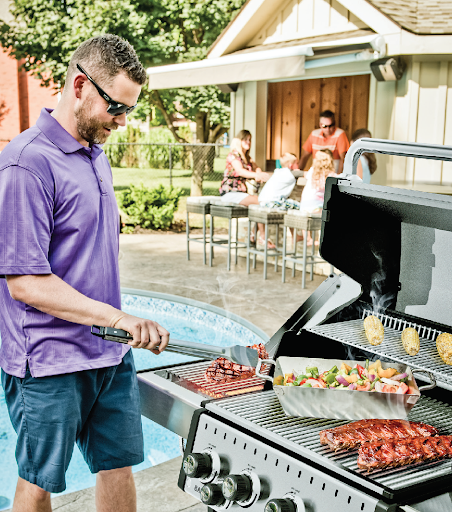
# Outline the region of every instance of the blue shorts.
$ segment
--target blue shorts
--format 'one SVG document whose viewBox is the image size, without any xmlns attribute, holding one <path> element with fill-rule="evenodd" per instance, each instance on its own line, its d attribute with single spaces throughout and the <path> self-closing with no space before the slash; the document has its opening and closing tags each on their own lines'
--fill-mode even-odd
<svg viewBox="0 0 452 512">
<path fill-rule="evenodd" d="M 92 473 L 135 465 L 144 461 L 140 400 L 132 350 L 128 350 L 120 365 L 54 376 L 33 378 L 28 368 L 23 379 L 2 372 L 2 381 L 9 413 L 14 429 L 18 435 L 16 454 L 20 477 L 50 492 L 62 492 L 66 487 L 65 476 L 76 441 Z"/>
</svg>

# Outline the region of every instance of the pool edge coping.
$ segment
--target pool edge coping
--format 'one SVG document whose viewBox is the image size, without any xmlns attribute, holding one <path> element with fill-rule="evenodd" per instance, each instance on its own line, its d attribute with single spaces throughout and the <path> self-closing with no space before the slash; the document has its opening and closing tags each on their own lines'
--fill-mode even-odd
<svg viewBox="0 0 452 512">
<path fill-rule="evenodd" d="M 264 331 L 251 322 L 236 314 L 225 310 L 223 308 L 192 299 L 175 295 L 138 289 L 121 287 L 121 293 L 142 296 L 170 301 L 187 305 L 200 308 L 234 321 L 239 324 L 248 329 L 263 340 L 264 344 L 268 342 L 270 338 Z"/>
</svg>

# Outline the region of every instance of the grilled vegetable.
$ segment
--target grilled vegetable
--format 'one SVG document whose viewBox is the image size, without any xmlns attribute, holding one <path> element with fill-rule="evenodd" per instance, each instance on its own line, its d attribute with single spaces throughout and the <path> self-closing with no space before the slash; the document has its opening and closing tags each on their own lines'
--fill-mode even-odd
<svg viewBox="0 0 452 512">
<path fill-rule="evenodd" d="M 408 355 L 414 356 L 419 353 L 420 347 L 420 341 L 418 332 L 413 328 L 409 327 L 409 328 L 404 329 L 401 335 L 402 344 L 404 348 Z"/>
<path fill-rule="evenodd" d="M 274 378 L 273 385 L 284 385 L 284 377 L 285 376 L 281 375 Z"/>
<path fill-rule="evenodd" d="M 397 370 L 392 368 L 390 368 L 384 369 L 380 367 L 378 370 L 378 375 L 380 378 L 384 378 L 389 379 L 395 375 L 397 374 Z"/>
<path fill-rule="evenodd" d="M 438 352 L 442 360 L 448 365 L 452 365 L 452 335 L 448 333 L 442 333 L 437 337 L 436 344 Z"/>
<path fill-rule="evenodd" d="M 381 344 L 384 338 L 384 329 L 383 325 L 380 320 L 376 317 L 371 315 L 364 319 L 364 327 L 366 336 L 371 345 L 375 346 Z"/>
</svg>

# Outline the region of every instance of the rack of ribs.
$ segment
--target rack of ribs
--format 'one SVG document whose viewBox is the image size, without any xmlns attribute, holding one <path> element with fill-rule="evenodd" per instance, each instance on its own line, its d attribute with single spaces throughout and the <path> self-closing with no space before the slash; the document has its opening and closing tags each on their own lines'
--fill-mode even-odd
<svg viewBox="0 0 452 512">
<path fill-rule="evenodd" d="M 246 366 L 234 363 L 225 358 L 216 358 L 206 370 L 205 377 L 208 382 L 215 383 L 226 383 L 232 381 L 247 379 L 253 377 L 255 374 L 255 368 L 250 366 Z M 268 359 L 269 355 L 263 344 L 256 344 L 247 347 L 257 350 L 260 359 Z"/>
<path fill-rule="evenodd" d="M 409 439 L 368 442 L 361 445 L 357 462 L 358 467 L 368 471 L 390 467 L 395 467 L 420 462 L 429 462 L 440 459 L 448 458 L 452 457 L 452 436 L 438 436 L 434 437 L 418 437 Z"/>
<path fill-rule="evenodd" d="M 354 422 L 334 428 L 324 430 L 319 433 L 320 437 L 320 443 L 324 445 L 328 445 L 332 450 L 353 449 L 366 442 L 375 441 L 412 438 L 420 436 L 425 437 L 435 436 L 439 433 L 434 427 L 420 422 L 411 422 L 402 420 L 368 419 Z"/>
</svg>

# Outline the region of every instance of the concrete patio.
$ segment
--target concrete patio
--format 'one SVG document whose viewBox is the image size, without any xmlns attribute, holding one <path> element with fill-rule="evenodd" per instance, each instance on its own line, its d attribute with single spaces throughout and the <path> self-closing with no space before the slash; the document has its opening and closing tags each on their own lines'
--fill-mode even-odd
<svg viewBox="0 0 452 512">
<path fill-rule="evenodd" d="M 245 259 L 240 257 L 237 265 L 233 264 L 230 273 L 226 269 L 226 250 L 216 249 L 213 268 L 202 264 L 202 244 L 191 244 L 191 260 L 187 262 L 185 234 L 159 233 L 157 234 L 121 235 L 120 244 L 120 270 L 122 287 L 176 295 L 215 305 L 242 317 L 258 326 L 270 336 L 283 324 L 326 277 L 314 275 L 314 281 L 307 280 L 307 289 L 301 289 L 301 271 L 293 278 L 288 271 L 285 284 L 281 283 L 281 269 L 275 274 L 273 266 L 269 266 L 268 279 L 263 281 L 263 263 L 257 262 L 257 268 L 247 275 Z M 206 507 L 177 487 L 177 479 L 182 459 L 178 457 L 160 465 L 135 473 L 139 512 L 150 512 L 157 509 L 161 512 L 206 512 Z M 56 497 L 52 501 L 53 509 L 62 512 L 95 512 L 94 487 Z"/>
</svg>

